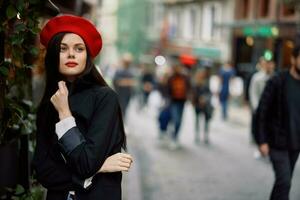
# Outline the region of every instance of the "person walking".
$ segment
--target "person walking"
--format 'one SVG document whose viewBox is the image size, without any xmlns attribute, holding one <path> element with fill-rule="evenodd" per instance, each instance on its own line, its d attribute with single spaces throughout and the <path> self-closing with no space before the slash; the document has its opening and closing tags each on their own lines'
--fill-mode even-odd
<svg viewBox="0 0 300 200">
<path fill-rule="evenodd" d="M 158 77 L 157 90 L 160 94 L 161 98 L 161 104 L 159 110 L 158 116 L 159 134 L 159 139 L 161 139 L 163 141 L 167 139 L 168 138 L 168 134 L 167 130 L 169 123 L 171 119 L 170 104 L 170 99 L 168 89 L 168 85 L 169 73 L 167 72 L 162 72 L 162 75 Z"/>
<path fill-rule="evenodd" d="M 126 112 L 131 99 L 133 92 L 135 84 L 136 86 L 136 81 L 134 77 L 134 75 L 131 68 L 132 62 L 133 59 L 131 54 L 129 53 L 125 53 L 122 57 L 122 64 L 118 70 L 116 72 L 113 79 L 113 85 L 115 90 L 118 95 L 123 115 L 124 119 L 126 116 Z"/>
<path fill-rule="evenodd" d="M 120 107 L 116 93 L 109 87 L 94 65 L 93 60 L 101 50 L 102 44 L 101 35 L 92 23 L 81 17 L 70 15 L 62 15 L 50 19 L 40 32 L 40 41 L 47 49 L 45 60 L 46 78 L 46 88 L 37 113 L 37 143 L 33 160 L 33 164 L 38 181 L 47 189 L 47 200 L 64 200 L 68 199 L 87 200 L 95 199 L 114 200 L 121 200 L 121 182 L 122 176 L 121 171 L 128 171 L 132 162 L 132 157 L 128 154 L 120 153 L 122 148 L 126 150 L 126 140 Z"/>
<path fill-rule="evenodd" d="M 261 98 L 258 109 L 258 143 L 260 152 L 265 156 L 269 155 L 273 168 L 275 176 L 275 180 L 272 191 L 270 196 L 270 200 L 288 200 L 291 186 L 294 168 L 298 158 L 300 150 L 300 99 L 300 46 L 296 46 L 293 50 L 291 58 L 291 67 L 289 71 L 281 72 L 270 79 L 267 83 Z"/>
<path fill-rule="evenodd" d="M 235 73 L 235 71 L 232 66 L 230 62 L 226 62 L 222 67 L 219 72 L 220 82 L 221 88 L 219 94 L 219 99 L 221 104 L 222 110 L 222 117 L 225 122 L 228 118 L 228 101 L 230 94 L 230 80 L 234 77 Z"/>
<path fill-rule="evenodd" d="M 249 89 L 249 96 L 251 111 L 252 112 L 251 127 L 252 138 L 256 143 L 256 139 L 255 132 L 257 132 L 256 127 L 257 129 L 257 121 L 256 112 L 258 105 L 260 99 L 265 87 L 266 83 L 272 76 L 274 72 L 275 67 L 274 62 L 273 60 L 268 61 L 263 57 L 261 57 L 257 65 L 258 71 L 254 73 L 252 78 L 251 79 Z M 256 153 L 255 151 L 255 157 L 259 157 L 259 153 L 258 152 Z"/>
<path fill-rule="evenodd" d="M 183 73 L 183 69 L 181 65 L 177 63 L 173 65 L 173 73 L 170 77 L 168 81 L 168 89 L 170 100 L 170 106 L 171 120 L 174 126 L 174 130 L 172 134 L 172 137 L 170 145 L 170 149 L 177 149 L 179 146 L 178 140 L 178 136 L 179 130 L 181 126 L 183 112 L 185 103 L 188 97 L 189 92 L 190 88 L 190 83 L 188 77 Z"/>
<path fill-rule="evenodd" d="M 200 115 L 204 115 L 204 141 L 207 145 L 209 142 L 209 122 L 212 116 L 213 108 L 211 102 L 212 93 L 210 92 L 209 85 L 209 79 L 208 74 L 206 71 L 202 70 L 201 71 L 197 71 L 195 75 L 195 83 L 192 88 L 192 102 L 194 107 L 195 115 L 195 143 L 198 144 L 200 143 Z"/>
</svg>

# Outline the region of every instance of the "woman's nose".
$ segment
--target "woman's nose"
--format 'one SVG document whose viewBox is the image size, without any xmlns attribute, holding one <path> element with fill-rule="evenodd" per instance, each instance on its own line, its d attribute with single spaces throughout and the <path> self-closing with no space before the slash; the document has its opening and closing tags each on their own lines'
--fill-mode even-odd
<svg viewBox="0 0 300 200">
<path fill-rule="evenodd" d="M 75 55 L 72 49 L 71 51 L 70 49 L 69 53 L 68 58 L 75 58 Z"/>
</svg>

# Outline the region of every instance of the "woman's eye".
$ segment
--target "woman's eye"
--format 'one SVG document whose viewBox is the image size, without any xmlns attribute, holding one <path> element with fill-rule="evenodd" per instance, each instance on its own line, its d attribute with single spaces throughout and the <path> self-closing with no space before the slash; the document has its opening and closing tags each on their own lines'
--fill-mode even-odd
<svg viewBox="0 0 300 200">
<path fill-rule="evenodd" d="M 67 47 L 61 46 L 60 49 L 61 52 L 63 52 L 67 50 Z"/>
<path fill-rule="evenodd" d="M 80 52 L 84 51 L 84 48 L 83 47 L 77 47 L 74 49 L 78 52 Z"/>
</svg>

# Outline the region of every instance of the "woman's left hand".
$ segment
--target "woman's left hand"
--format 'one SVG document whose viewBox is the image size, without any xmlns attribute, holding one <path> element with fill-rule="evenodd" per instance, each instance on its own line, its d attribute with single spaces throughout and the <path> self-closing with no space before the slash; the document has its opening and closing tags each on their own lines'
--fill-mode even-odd
<svg viewBox="0 0 300 200">
<path fill-rule="evenodd" d="M 60 120 L 62 120 L 68 117 L 72 116 L 71 112 L 69 108 L 68 97 L 68 90 L 64 81 L 61 81 L 57 83 L 59 88 L 56 92 L 51 98 L 50 100 L 54 106 L 57 111 L 59 115 Z"/>
<path fill-rule="evenodd" d="M 125 171 L 127 172 L 131 166 L 133 159 L 131 155 L 126 153 L 116 153 L 106 159 L 105 161 L 98 172 L 102 173 L 115 172 L 121 171 Z"/>
</svg>

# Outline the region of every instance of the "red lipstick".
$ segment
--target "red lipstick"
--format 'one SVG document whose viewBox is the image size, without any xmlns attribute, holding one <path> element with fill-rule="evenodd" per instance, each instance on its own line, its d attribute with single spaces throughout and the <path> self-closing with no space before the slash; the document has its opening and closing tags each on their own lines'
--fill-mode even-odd
<svg viewBox="0 0 300 200">
<path fill-rule="evenodd" d="M 68 61 L 70 62 L 65 63 L 65 65 L 72 68 L 73 67 L 77 66 L 78 64 L 79 63 Z"/>
</svg>

